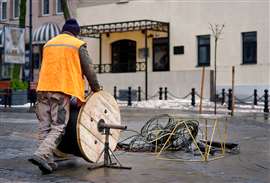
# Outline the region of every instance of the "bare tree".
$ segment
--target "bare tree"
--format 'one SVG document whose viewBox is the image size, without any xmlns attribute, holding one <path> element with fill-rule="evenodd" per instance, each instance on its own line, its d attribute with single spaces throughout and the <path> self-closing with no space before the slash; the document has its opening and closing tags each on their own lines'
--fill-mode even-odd
<svg viewBox="0 0 270 183">
<path fill-rule="evenodd" d="M 224 24 L 220 25 L 218 24 L 214 24 L 216 25 L 209 24 L 210 26 L 211 32 L 212 30 L 212 35 L 215 39 L 215 43 L 214 58 L 214 101 L 215 105 L 214 110 L 214 114 L 216 114 L 216 110 L 217 106 L 216 107 L 217 99 L 217 86 L 216 88 L 217 84 L 217 46 L 218 40 L 219 40 L 223 30 L 225 26 Z"/>
<path fill-rule="evenodd" d="M 21 28 L 25 28 L 25 24 L 26 12 L 26 4 L 27 0 L 21 0 L 20 3 L 19 7 L 20 11 L 18 12 L 20 12 L 19 17 L 19 27 Z M 14 66 L 12 70 L 12 78 L 13 82 L 14 80 L 18 80 L 20 79 L 21 65 L 19 64 L 14 64 Z"/>
<path fill-rule="evenodd" d="M 70 11 L 68 5 L 67 0 L 61 0 L 62 7 L 64 15 L 65 20 L 69 19 L 70 17 Z"/>
</svg>

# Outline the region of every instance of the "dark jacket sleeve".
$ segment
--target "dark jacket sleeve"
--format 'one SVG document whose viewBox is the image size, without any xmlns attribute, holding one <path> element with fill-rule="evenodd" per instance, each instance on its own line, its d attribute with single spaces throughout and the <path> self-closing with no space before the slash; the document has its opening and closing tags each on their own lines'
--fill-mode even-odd
<svg viewBox="0 0 270 183">
<path fill-rule="evenodd" d="M 87 49 L 86 45 L 82 45 L 79 50 L 79 54 L 81 67 L 83 73 L 86 77 L 90 86 L 92 91 L 95 92 L 99 91 L 100 90 L 100 86 L 98 81 L 97 78 L 96 73 L 95 73 L 93 64 L 89 55 Z"/>
</svg>

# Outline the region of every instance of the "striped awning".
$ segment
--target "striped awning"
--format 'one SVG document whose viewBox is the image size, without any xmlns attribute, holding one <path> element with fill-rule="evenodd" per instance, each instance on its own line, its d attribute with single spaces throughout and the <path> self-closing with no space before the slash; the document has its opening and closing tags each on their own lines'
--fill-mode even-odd
<svg viewBox="0 0 270 183">
<path fill-rule="evenodd" d="M 0 47 L 3 47 L 3 29 L 0 29 Z"/>
<path fill-rule="evenodd" d="M 60 34 L 60 29 L 57 24 L 51 23 L 46 23 L 35 30 L 33 34 L 33 44 L 44 44 L 49 40 L 59 34 Z"/>
</svg>

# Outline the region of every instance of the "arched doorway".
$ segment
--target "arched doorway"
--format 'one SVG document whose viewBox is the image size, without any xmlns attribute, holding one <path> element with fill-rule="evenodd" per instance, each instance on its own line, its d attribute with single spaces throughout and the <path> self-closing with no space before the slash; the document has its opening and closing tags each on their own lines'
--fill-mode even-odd
<svg viewBox="0 0 270 183">
<path fill-rule="evenodd" d="M 125 40 L 120 40 L 116 41 L 111 44 L 112 56 L 112 72 L 116 73 L 127 72 L 136 72 L 136 41 L 124 39 Z"/>
</svg>

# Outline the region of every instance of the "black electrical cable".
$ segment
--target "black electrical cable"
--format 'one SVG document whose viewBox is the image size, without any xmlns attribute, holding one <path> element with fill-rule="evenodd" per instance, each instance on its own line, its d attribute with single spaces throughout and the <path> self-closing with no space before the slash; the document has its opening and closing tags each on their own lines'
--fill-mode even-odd
<svg viewBox="0 0 270 183">
<path fill-rule="evenodd" d="M 183 149 L 184 150 L 189 150 L 193 140 L 197 136 L 199 128 L 198 129 L 199 123 L 197 120 L 180 120 L 173 117 L 167 114 L 162 114 L 148 120 L 145 124 L 141 129 L 140 133 L 134 130 L 128 130 L 136 133 L 136 135 L 133 135 L 125 139 L 118 143 L 118 147 L 126 151 L 139 152 L 152 152 L 156 150 L 160 150 L 166 143 L 166 149 L 174 151 Z M 193 137 L 189 134 L 191 133 Z"/>
</svg>

